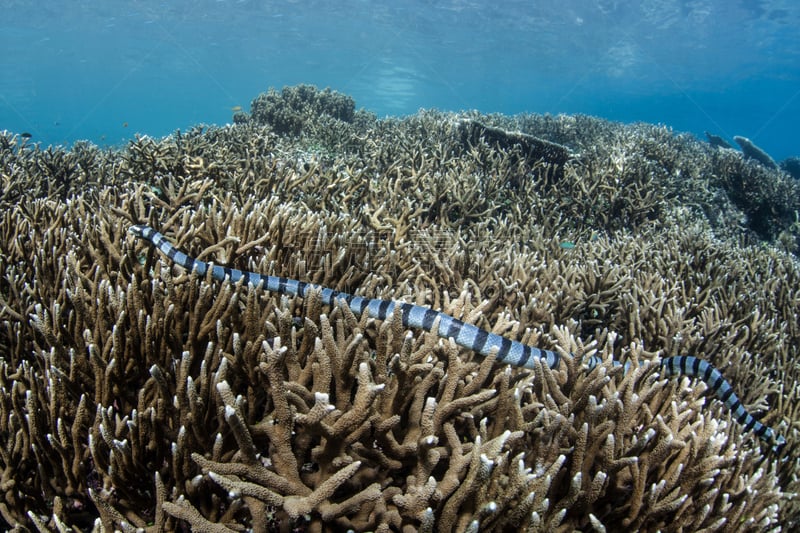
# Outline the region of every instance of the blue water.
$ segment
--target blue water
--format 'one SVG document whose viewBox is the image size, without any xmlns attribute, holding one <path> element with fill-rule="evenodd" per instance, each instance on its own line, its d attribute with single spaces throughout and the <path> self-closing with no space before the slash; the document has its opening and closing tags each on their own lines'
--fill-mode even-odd
<svg viewBox="0 0 800 533">
<path fill-rule="evenodd" d="M 779 160 L 800 153 L 800 2 L 757 0 L 599 0 L 301 1 L 50 1 L 0 0 L 0 129 L 29 133 L 43 144 L 68 144 L 83 138 L 99 144 L 118 144 L 138 133 L 160 136 L 198 124 L 229 123 L 235 105 L 247 110 L 253 97 L 269 88 L 305 82 L 351 94 L 358 105 L 382 116 L 411 114 L 422 108 L 491 112 L 586 113 L 614 120 L 663 123 L 678 131 L 747 136 Z"/>
</svg>

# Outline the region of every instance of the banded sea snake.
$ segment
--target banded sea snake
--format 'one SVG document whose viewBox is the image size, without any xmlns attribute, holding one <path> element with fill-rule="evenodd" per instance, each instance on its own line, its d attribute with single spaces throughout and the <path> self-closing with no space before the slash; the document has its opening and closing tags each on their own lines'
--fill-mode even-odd
<svg viewBox="0 0 800 533">
<path fill-rule="evenodd" d="M 389 300 L 371 299 L 349 294 L 302 281 L 244 271 L 222 266 L 212 265 L 211 278 L 221 281 L 242 282 L 256 286 L 260 284 L 269 291 L 292 296 L 305 297 L 310 288 L 320 290 L 323 304 L 333 306 L 339 300 L 344 300 L 352 311 L 359 316 L 365 313 L 371 318 L 385 320 L 393 315 L 396 306 L 400 306 L 403 326 L 431 332 L 438 317 L 438 336 L 445 339 L 452 338 L 458 345 L 476 352 L 485 357 L 497 350 L 496 362 L 533 369 L 536 357 L 552 368 L 557 368 L 560 362 L 560 355 L 556 352 L 527 345 L 484 330 L 446 314 L 423 306 Z M 752 430 L 755 435 L 771 445 L 774 452 L 779 453 L 785 444 L 785 439 L 767 426 L 761 423 L 745 410 L 730 384 L 715 367 L 706 361 L 693 356 L 674 356 L 661 359 L 661 366 L 668 375 L 684 375 L 702 380 L 719 400 L 730 410 L 734 419 L 748 431 Z M 143 225 L 132 225 L 129 230 L 133 235 L 146 240 L 172 261 L 190 272 L 194 271 L 200 276 L 206 275 L 210 264 L 191 257 L 175 247 L 160 233 L 151 227 Z M 587 365 L 591 368 L 600 361 L 596 355 Z"/>
</svg>

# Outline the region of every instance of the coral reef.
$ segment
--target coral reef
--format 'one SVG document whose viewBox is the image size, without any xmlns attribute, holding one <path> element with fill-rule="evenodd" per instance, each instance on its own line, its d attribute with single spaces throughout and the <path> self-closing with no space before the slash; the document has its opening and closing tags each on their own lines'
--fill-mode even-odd
<svg viewBox="0 0 800 533">
<path fill-rule="evenodd" d="M 253 119 L 227 126 L 194 129 L 159 140 L 139 136 L 116 153 L 83 145 L 67 151 L 28 145 L 9 133 L 0 135 L 0 490 L 0 516 L 8 529 L 45 531 L 90 530 L 307 531 L 606 531 L 791 531 L 800 522 L 798 438 L 800 264 L 780 235 L 796 236 L 795 220 L 787 217 L 799 200 L 786 175 L 657 126 L 613 124 L 583 116 L 505 116 L 425 112 L 404 119 L 350 121 L 310 113 L 299 133 L 282 133 Z M 132 224 L 152 225 L 192 256 L 217 265 L 306 281 L 370 298 L 393 299 L 430 307 L 496 334 L 560 353 L 560 367 L 509 368 L 432 334 L 404 328 L 398 311 L 384 321 L 356 315 L 345 305 L 326 306 L 316 291 L 299 298 L 185 272 L 127 233 Z M 746 409 L 787 436 L 787 447 L 778 455 L 739 425 L 697 379 L 669 377 L 658 360 L 687 353 L 713 363 L 733 386 Z M 459 124 L 471 122 L 556 143 L 571 152 L 566 162 L 524 156 L 524 146 L 478 137 L 464 144 Z M 752 225 L 753 213 L 774 213 L 770 231 Z M 588 355 L 603 361 L 588 373 L 577 360 Z"/>
<path fill-rule="evenodd" d="M 543 364 L 554 370 L 561 366 L 561 357 L 558 353 L 527 345 L 479 328 L 440 311 L 405 302 L 367 298 L 289 278 L 265 275 L 207 263 L 190 256 L 178 249 L 156 230 L 148 226 L 135 225 L 130 228 L 130 233 L 146 240 L 174 263 L 199 276 L 210 275 L 213 280 L 234 283 L 242 282 L 252 287 L 263 288 L 286 296 L 306 298 L 314 291 L 318 291 L 321 302 L 329 307 L 344 303 L 354 315 L 385 321 L 393 318 L 396 312 L 403 328 L 414 328 L 433 333 L 479 355 L 492 358 L 494 362 L 532 369 Z M 664 357 L 660 364 L 666 374 L 699 378 L 731 411 L 737 422 L 771 445 L 774 453 L 779 454 L 786 443 L 785 439 L 757 420 L 746 410 L 728 382 L 710 363 L 693 356 Z M 590 371 L 602 363 L 602 359 L 595 354 L 580 362 Z"/>
<path fill-rule="evenodd" d="M 353 122 L 355 115 L 355 101 L 349 96 L 327 89 L 320 91 L 315 87 L 310 85 L 299 85 L 291 87 L 285 87 L 279 92 L 273 89 L 256 97 L 251 104 L 250 119 L 261 125 L 268 125 L 277 133 L 283 135 L 299 135 L 307 125 L 316 121 L 323 115 L 348 123 Z M 240 115 L 239 121 L 243 120 Z"/>
<path fill-rule="evenodd" d="M 780 162 L 780 167 L 783 171 L 787 173 L 795 179 L 800 181 L 800 157 L 790 157 Z"/>
<path fill-rule="evenodd" d="M 774 160 L 762 149 L 756 145 L 748 138 L 740 136 L 734 136 L 734 140 L 740 147 L 745 157 L 752 159 L 760 163 L 770 169 L 776 169 L 779 167 Z"/>
<path fill-rule="evenodd" d="M 568 148 L 553 142 L 520 132 L 506 131 L 500 128 L 484 125 L 479 120 L 472 119 L 461 122 L 462 139 L 465 144 L 470 146 L 485 143 L 497 150 L 509 151 L 515 147 L 519 147 L 524 158 L 534 161 L 541 160 L 556 166 L 560 169 L 572 157 Z"/>
<path fill-rule="evenodd" d="M 724 138 L 720 136 L 706 131 L 705 135 L 710 145 L 719 148 L 733 149 L 733 146 L 728 143 Z"/>
<path fill-rule="evenodd" d="M 744 224 L 762 239 L 770 241 L 776 240 L 781 233 L 791 228 L 797 217 L 797 213 L 800 208 L 800 183 L 784 173 L 769 169 L 760 163 L 741 158 L 731 157 L 729 153 L 720 152 L 717 156 L 717 176 L 720 184 L 725 189 L 727 198 L 741 210 Z"/>
</svg>

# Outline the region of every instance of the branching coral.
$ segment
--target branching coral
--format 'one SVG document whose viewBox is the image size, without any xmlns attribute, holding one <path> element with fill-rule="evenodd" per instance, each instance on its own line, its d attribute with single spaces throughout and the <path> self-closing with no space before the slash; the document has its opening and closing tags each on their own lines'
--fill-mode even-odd
<svg viewBox="0 0 800 533">
<path fill-rule="evenodd" d="M 568 146 L 576 156 L 556 179 L 553 165 L 519 158 L 519 149 L 477 142 L 465 151 L 451 115 L 424 113 L 408 119 L 364 124 L 371 136 L 359 137 L 354 125 L 343 152 L 323 157 L 307 152 L 321 121 L 297 139 L 281 138 L 252 123 L 193 131 L 112 153 L 88 151 L 93 171 L 63 187 L 38 188 L 37 152 L 8 142 L 1 152 L 4 205 L 0 221 L 0 516 L 8 527 L 47 530 L 243 530 L 521 530 L 759 531 L 796 528 L 800 509 L 791 494 L 797 492 L 798 370 L 800 283 L 796 259 L 775 249 L 729 238 L 737 207 L 721 186 L 736 163 L 656 127 L 616 127 L 585 117 L 469 117 L 489 126 L 532 135 Z M 433 308 L 507 338 L 557 351 L 563 356 L 559 368 L 509 369 L 432 334 L 405 330 L 399 310 L 383 321 L 354 315 L 347 306 L 323 306 L 319 292 L 291 298 L 184 272 L 126 234 L 131 223 L 157 227 L 193 256 L 224 266 L 312 282 L 370 298 L 396 299 Z M 657 358 L 687 353 L 709 360 L 730 380 L 746 407 L 786 435 L 789 445 L 776 457 L 743 430 L 697 380 L 669 378 L 656 364 Z M 593 197 L 618 202 L 624 222 L 591 209 Z M 708 190 L 729 202 L 716 212 L 702 202 Z M 587 374 L 576 360 L 593 354 L 604 362 Z M 570 204 L 588 207 L 592 219 L 575 217 Z"/>
<path fill-rule="evenodd" d="M 321 91 L 310 85 L 298 85 L 291 87 L 285 87 L 279 92 L 273 89 L 265 93 L 260 94 L 251 104 L 251 119 L 259 124 L 268 125 L 277 133 L 284 135 L 298 135 L 306 128 L 313 125 L 322 114 L 344 122 L 353 122 L 355 115 L 355 103 L 352 97 L 327 89 Z"/>
</svg>

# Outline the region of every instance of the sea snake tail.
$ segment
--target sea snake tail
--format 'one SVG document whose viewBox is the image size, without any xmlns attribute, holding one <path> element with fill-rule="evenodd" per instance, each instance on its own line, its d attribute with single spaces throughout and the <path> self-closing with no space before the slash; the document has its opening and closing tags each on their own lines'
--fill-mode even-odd
<svg viewBox="0 0 800 533">
<path fill-rule="evenodd" d="M 302 281 L 250 272 L 206 263 L 191 257 L 176 248 L 160 233 L 151 227 L 143 225 L 132 225 L 129 230 L 133 235 L 147 240 L 173 262 L 190 271 L 194 271 L 201 276 L 205 276 L 210 266 L 212 278 L 221 281 L 229 280 L 234 283 L 241 281 L 255 286 L 262 285 L 269 291 L 292 296 L 305 297 L 309 290 L 321 290 L 321 302 L 332 307 L 338 301 L 345 301 L 351 310 L 358 315 L 365 313 L 371 318 L 384 320 L 393 315 L 396 306 L 400 306 L 403 326 L 431 332 L 438 317 L 437 335 L 445 339 L 452 338 L 456 344 L 476 352 L 485 357 L 496 351 L 496 361 L 526 368 L 534 368 L 536 359 L 541 361 L 551 368 L 558 368 L 561 356 L 553 351 L 532 347 L 487 331 L 430 308 L 396 301 L 365 298 Z M 707 362 L 692 356 L 678 356 L 663 359 L 661 363 L 669 375 L 680 374 L 698 378 L 705 382 L 716 396 L 730 409 L 738 423 L 772 445 L 778 453 L 785 444 L 785 440 L 770 428 L 760 423 L 744 409 L 731 386 L 713 366 Z M 600 356 L 594 356 L 584 363 L 590 369 L 601 362 Z"/>
<path fill-rule="evenodd" d="M 706 361 L 693 356 L 675 356 L 662 359 L 661 365 L 668 375 L 684 375 L 692 377 L 696 377 L 705 383 L 716 397 L 730 410 L 734 419 L 748 431 L 752 430 L 754 434 L 763 440 L 771 444 L 774 452 L 779 454 L 786 443 L 784 437 L 778 434 L 771 428 L 761 423 L 745 410 L 730 384 L 715 367 Z"/>
</svg>

